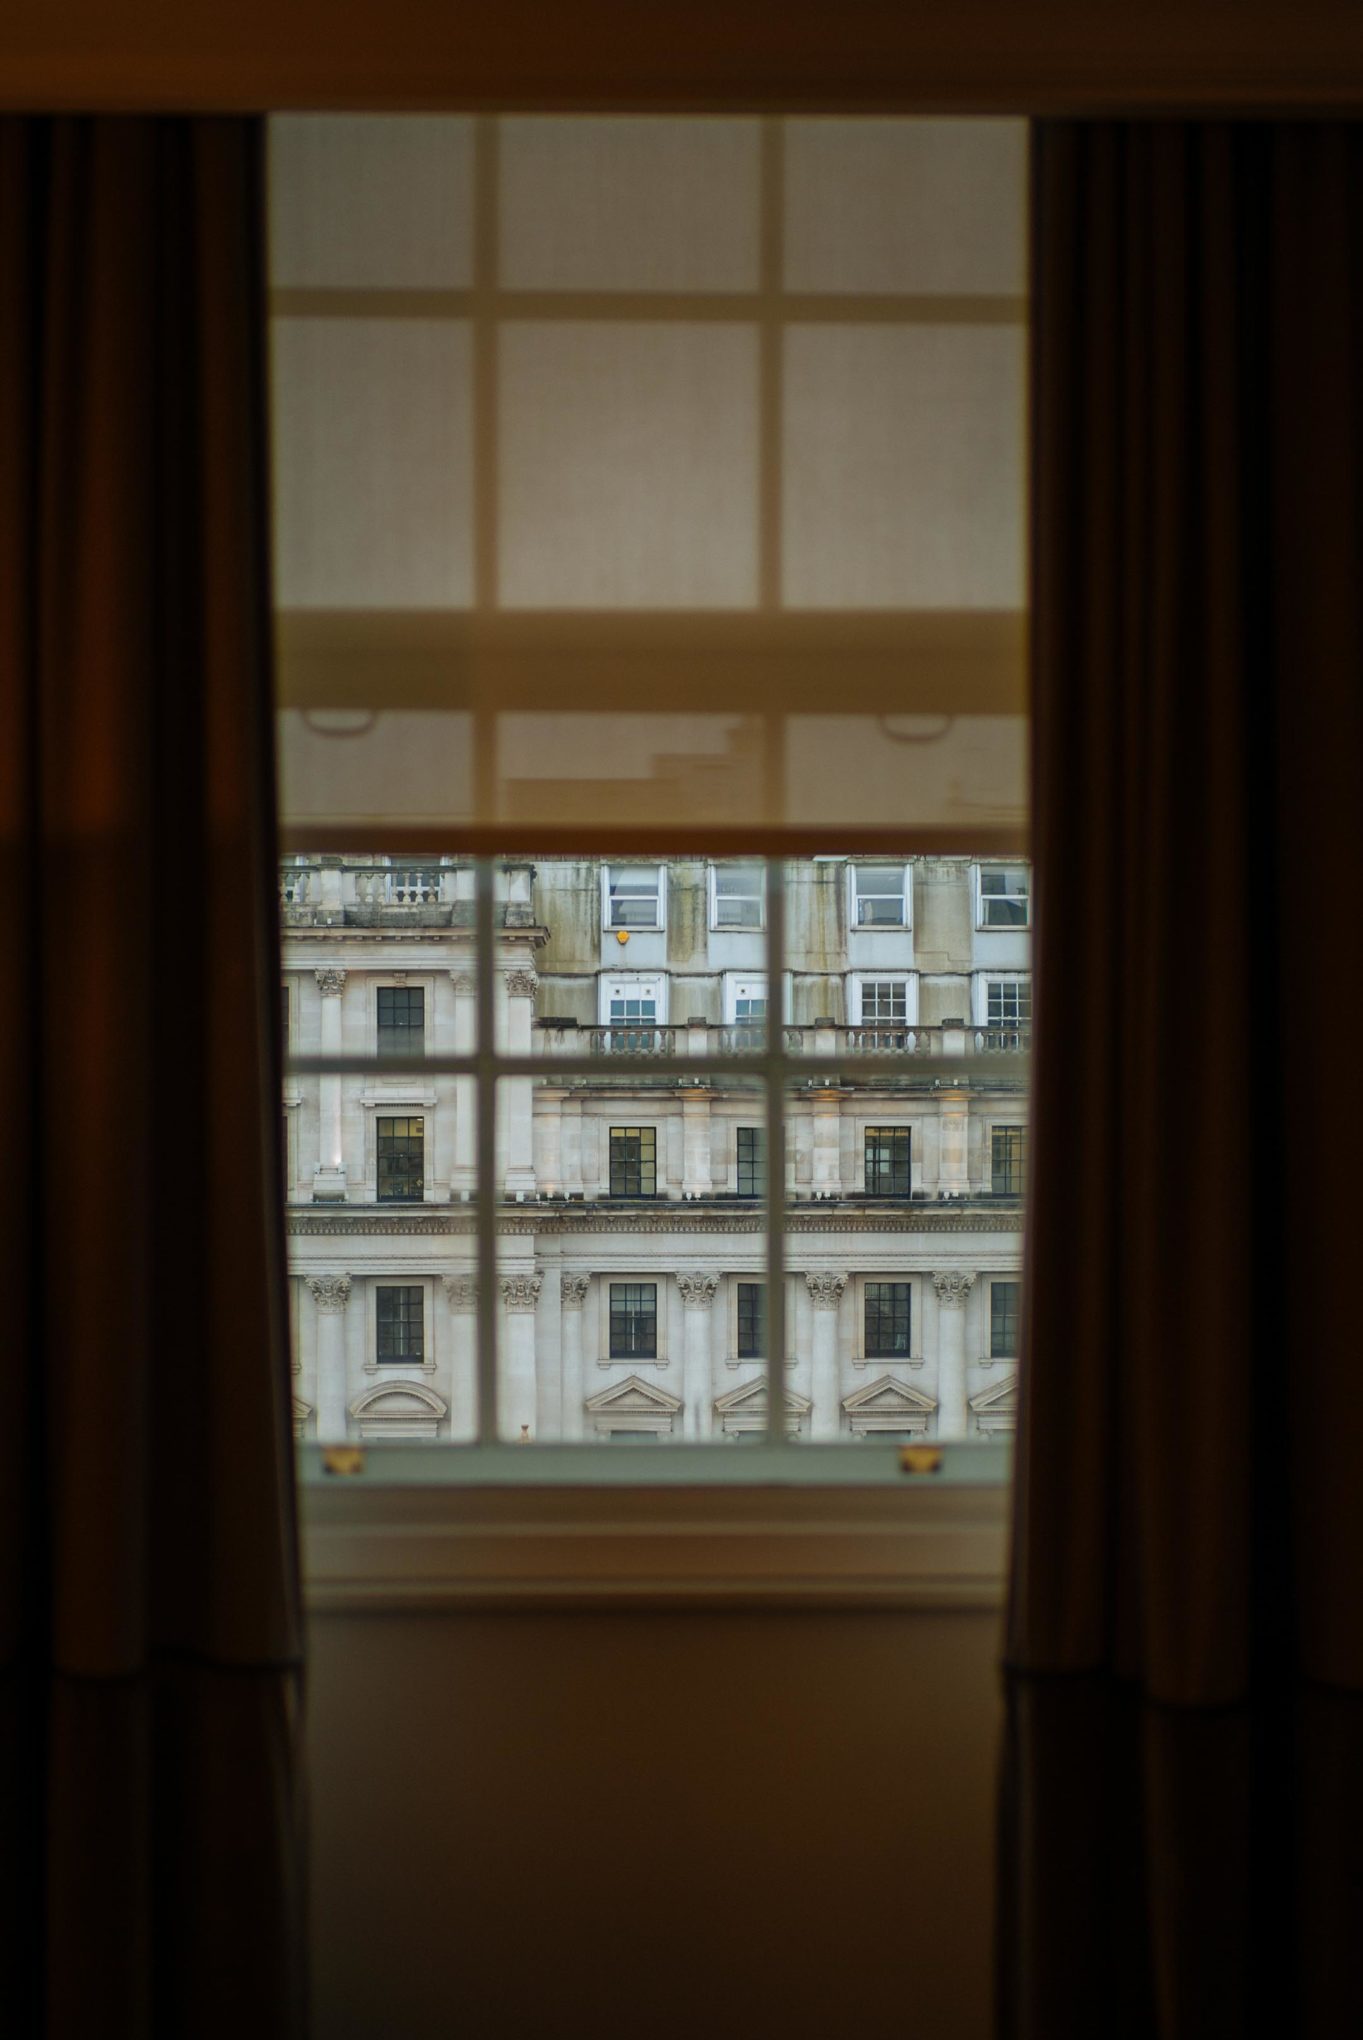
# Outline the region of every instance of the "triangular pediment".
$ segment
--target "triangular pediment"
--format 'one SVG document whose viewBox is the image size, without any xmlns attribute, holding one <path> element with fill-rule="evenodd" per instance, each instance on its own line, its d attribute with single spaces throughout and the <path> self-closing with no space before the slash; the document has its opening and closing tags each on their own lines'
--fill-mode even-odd
<svg viewBox="0 0 1363 2040">
<path fill-rule="evenodd" d="M 970 1407 L 975 1413 L 1016 1414 L 1017 1404 L 1018 1376 L 1015 1372 L 1001 1382 L 970 1397 Z"/>
<path fill-rule="evenodd" d="M 350 1415 L 355 1418 L 406 1420 L 413 1419 L 424 1421 L 438 1420 L 447 1414 L 447 1404 L 436 1392 L 419 1382 L 403 1381 L 376 1384 L 350 1404 Z"/>
<path fill-rule="evenodd" d="M 849 1394 L 843 1401 L 842 1407 L 849 1416 L 865 1416 L 928 1415 L 936 1409 L 936 1402 L 919 1389 L 889 1374 Z"/>
<path fill-rule="evenodd" d="M 630 1376 L 625 1381 L 612 1385 L 586 1401 L 585 1408 L 589 1414 L 616 1416 L 630 1415 L 673 1416 L 683 1408 L 681 1400 L 660 1387 L 637 1376 Z"/>
<path fill-rule="evenodd" d="M 720 1416 L 741 1412 L 751 1414 L 765 1414 L 767 1407 L 767 1382 L 764 1374 L 716 1398 L 715 1409 Z M 812 1407 L 811 1401 L 788 1387 L 786 1393 L 787 1415 L 807 1415 Z"/>
</svg>

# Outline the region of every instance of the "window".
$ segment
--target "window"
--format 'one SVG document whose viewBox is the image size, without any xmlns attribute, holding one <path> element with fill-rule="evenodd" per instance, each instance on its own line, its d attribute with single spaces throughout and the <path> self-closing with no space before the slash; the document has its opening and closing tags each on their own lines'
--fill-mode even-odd
<svg viewBox="0 0 1363 2040">
<path fill-rule="evenodd" d="M 909 899 L 909 867 L 905 864 L 881 865 L 855 865 L 851 866 L 852 904 L 851 923 L 854 928 L 877 927 L 908 927 L 910 918 Z"/>
<path fill-rule="evenodd" d="M 767 1011 L 767 983 L 764 975 L 743 975 L 726 972 L 724 980 L 724 1005 L 726 1023 L 758 1029 L 765 1020 Z"/>
<path fill-rule="evenodd" d="M 908 985 L 903 977 L 894 979 L 882 978 L 864 978 L 857 981 L 856 1009 L 860 1025 L 873 1027 L 902 1027 L 907 1024 L 909 1012 Z"/>
<path fill-rule="evenodd" d="M 907 1282 L 868 1281 L 865 1286 L 864 1316 L 865 1358 L 907 1358 L 910 1353 L 910 1320 L 911 1284 Z"/>
<path fill-rule="evenodd" d="M 765 1357 L 766 1337 L 765 1285 L 758 1282 L 740 1281 L 737 1286 L 737 1358 L 753 1360 Z"/>
<path fill-rule="evenodd" d="M 1031 983 L 1028 977 L 986 979 L 985 1022 L 990 1031 L 999 1031 L 1003 1038 L 998 1045 L 1014 1048 L 1026 1046 L 1031 1024 Z"/>
<path fill-rule="evenodd" d="M 883 1197 L 908 1197 L 911 1192 L 911 1130 L 907 1127 L 867 1127 L 865 1134 L 865 1188 L 868 1194 Z"/>
<path fill-rule="evenodd" d="M 977 926 L 982 929 L 1027 928 L 1030 924 L 1030 872 L 1026 866 L 980 866 Z"/>
<path fill-rule="evenodd" d="M 610 1127 L 609 1185 L 611 1197 L 651 1197 L 656 1195 L 656 1127 Z"/>
<path fill-rule="evenodd" d="M 1019 1126 L 995 1127 L 991 1131 L 991 1190 L 994 1195 L 1017 1197 L 1024 1193 L 1025 1128 Z"/>
<path fill-rule="evenodd" d="M 422 987 L 380 986 L 377 991 L 377 1053 L 380 1059 L 420 1056 L 424 1051 L 425 1013 L 425 993 Z"/>
<path fill-rule="evenodd" d="M 612 865 L 605 868 L 605 927 L 612 930 L 657 930 L 663 927 L 663 865 Z"/>
<path fill-rule="evenodd" d="M 382 1202 L 406 1202 L 421 1201 L 424 1194 L 424 1117 L 379 1117 L 376 1123 L 377 1157 L 377 1199 Z"/>
<path fill-rule="evenodd" d="M 376 1361 L 380 1364 L 403 1364 L 413 1366 L 424 1364 L 424 1292 L 420 1285 L 389 1286 L 381 1285 L 376 1288 Z"/>
<path fill-rule="evenodd" d="M 761 866 L 757 862 L 731 865 L 712 865 L 710 874 L 711 890 L 711 925 L 714 930 L 737 929 L 760 930 L 764 924 L 764 880 Z"/>
<path fill-rule="evenodd" d="M 1014 1280 L 993 1280 L 990 1285 L 990 1359 L 1016 1358 L 1019 1348 L 1019 1307 L 1020 1283 Z"/>
<path fill-rule="evenodd" d="M 649 1282 L 614 1282 L 609 1285 L 609 1355 L 611 1359 L 653 1359 L 657 1357 L 657 1284 Z"/>
<path fill-rule="evenodd" d="M 737 1128 L 737 1194 L 742 1197 L 759 1197 L 763 1194 L 765 1182 L 765 1129 L 761 1127 L 741 1127 Z"/>
</svg>

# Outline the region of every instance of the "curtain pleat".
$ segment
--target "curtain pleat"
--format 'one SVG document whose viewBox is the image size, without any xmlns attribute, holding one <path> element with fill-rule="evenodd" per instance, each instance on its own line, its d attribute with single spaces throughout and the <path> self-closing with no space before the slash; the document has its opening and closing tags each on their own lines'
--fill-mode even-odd
<svg viewBox="0 0 1363 2040">
<path fill-rule="evenodd" d="M 1356 124 L 1041 123 L 1034 156 L 1034 784 L 1038 877 L 1034 1171 L 1007 1673 L 1009 1713 L 1000 1866 L 1000 2031 L 1012 2035 L 1240 2036 L 1255 2022 L 1314 2037 L 1363 2029 L 1363 1854 L 1356 1820 L 1363 1763 L 1363 1488 L 1355 1467 L 1363 1393 L 1353 1325 L 1352 1167 L 1363 1129 L 1350 1026 L 1363 984 L 1351 902 L 1363 876 L 1363 136 Z"/>
<path fill-rule="evenodd" d="M 296 2034 L 301 2031 L 300 1640 L 282 1229 L 262 267 L 262 126 L 250 120 L 6 118 L 0 122 L 0 1060 L 8 1151 L 0 1182 L 4 1423 L 0 1427 L 0 1957 L 7 2031 L 68 2036 Z"/>
</svg>

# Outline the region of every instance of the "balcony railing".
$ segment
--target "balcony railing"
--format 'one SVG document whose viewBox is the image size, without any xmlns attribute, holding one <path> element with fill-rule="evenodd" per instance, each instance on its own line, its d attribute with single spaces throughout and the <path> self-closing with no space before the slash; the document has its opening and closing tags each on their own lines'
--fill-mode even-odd
<svg viewBox="0 0 1363 2040">
<path fill-rule="evenodd" d="M 616 1025 L 589 1030 L 588 1050 L 594 1054 L 640 1058 L 655 1056 L 669 1056 L 677 1053 L 677 1029 L 673 1027 Z M 570 1041 L 555 1044 L 571 1052 L 575 1044 Z M 577 1030 L 562 1027 L 560 1022 L 556 1031 L 572 1034 Z"/>
<path fill-rule="evenodd" d="M 785 1025 L 782 1030 L 785 1049 L 792 1054 L 850 1060 L 863 1057 L 888 1057 L 905 1060 L 1014 1058 L 1026 1056 L 1031 1048 L 1029 1026 L 991 1027 L 952 1023 L 933 1026 L 843 1025 L 818 1021 L 809 1025 Z M 536 1051 L 543 1056 L 589 1054 L 630 1058 L 761 1055 L 767 1045 L 762 1024 L 718 1024 L 694 1020 L 672 1025 L 620 1025 L 583 1027 L 573 1019 L 545 1016 L 536 1026 Z"/>
</svg>

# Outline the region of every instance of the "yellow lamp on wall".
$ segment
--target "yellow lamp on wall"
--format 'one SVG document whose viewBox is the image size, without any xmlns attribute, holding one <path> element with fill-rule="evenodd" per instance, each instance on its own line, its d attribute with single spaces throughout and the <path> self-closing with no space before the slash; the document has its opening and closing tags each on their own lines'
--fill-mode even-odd
<svg viewBox="0 0 1363 2040">
<path fill-rule="evenodd" d="M 628 943 L 629 937 L 629 931 L 621 929 L 617 931 L 617 942 L 623 946 Z"/>
</svg>

